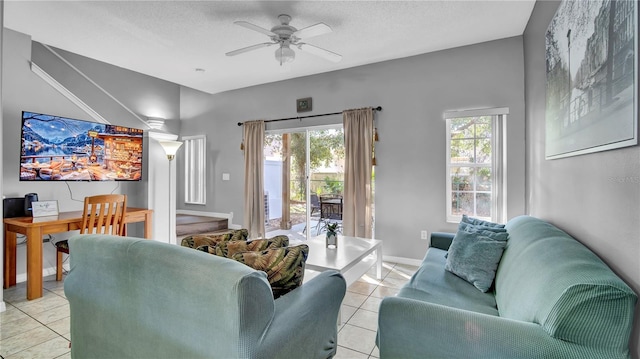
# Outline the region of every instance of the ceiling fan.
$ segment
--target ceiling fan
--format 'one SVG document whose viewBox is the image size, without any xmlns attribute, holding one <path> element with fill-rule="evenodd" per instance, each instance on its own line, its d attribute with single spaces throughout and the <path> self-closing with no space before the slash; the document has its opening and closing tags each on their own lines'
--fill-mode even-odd
<svg viewBox="0 0 640 359">
<path fill-rule="evenodd" d="M 291 16 L 282 13 L 278 18 L 281 24 L 273 27 L 269 30 L 245 21 L 236 21 L 234 24 L 259 32 L 268 36 L 271 41 L 250 46 L 226 53 L 227 56 L 233 56 L 254 50 L 275 45 L 279 46 L 275 53 L 275 57 L 281 66 L 286 63 L 291 62 L 295 59 L 295 53 L 291 47 L 296 47 L 301 50 L 326 59 L 333 62 L 339 62 L 342 58 L 342 56 L 334 52 L 303 42 L 302 40 L 332 32 L 332 29 L 327 25 L 323 23 L 318 23 L 298 30 L 289 24 L 291 20 Z"/>
</svg>

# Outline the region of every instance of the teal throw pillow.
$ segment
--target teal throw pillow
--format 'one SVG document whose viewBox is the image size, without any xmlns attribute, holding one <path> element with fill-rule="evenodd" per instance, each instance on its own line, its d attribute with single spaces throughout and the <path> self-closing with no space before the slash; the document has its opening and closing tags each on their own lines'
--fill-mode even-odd
<svg viewBox="0 0 640 359">
<path fill-rule="evenodd" d="M 470 224 L 466 222 L 461 221 L 458 226 L 458 230 L 473 231 L 481 230 L 485 230 L 497 233 L 506 233 L 506 228 L 485 226 L 484 225 L 476 224 Z"/>
<path fill-rule="evenodd" d="M 491 227 L 480 225 L 476 225 L 470 224 L 466 222 L 461 221 L 458 227 L 458 231 L 464 231 L 472 233 L 476 233 L 480 231 L 484 231 L 493 233 L 502 233 L 503 235 L 493 239 L 500 240 L 506 240 L 506 237 L 502 238 L 503 236 L 507 236 L 507 232 L 506 228 L 495 227 Z M 445 254 L 445 258 L 448 258 L 449 253 Z M 489 233 L 486 233 L 485 235 L 493 236 Z"/>
<path fill-rule="evenodd" d="M 464 279 L 483 292 L 487 292 L 491 287 L 493 283 L 498 265 L 507 242 L 508 236 L 507 232 L 495 232 L 474 228 L 466 230 L 459 230 L 456 234 L 449 249 L 445 269 L 450 272 Z"/>
<path fill-rule="evenodd" d="M 475 218 L 469 217 L 465 214 L 463 214 L 462 218 L 461 223 L 465 223 L 477 226 L 487 227 L 494 228 L 504 228 L 505 226 L 504 224 L 500 224 L 483 220 L 482 220 Z"/>
</svg>

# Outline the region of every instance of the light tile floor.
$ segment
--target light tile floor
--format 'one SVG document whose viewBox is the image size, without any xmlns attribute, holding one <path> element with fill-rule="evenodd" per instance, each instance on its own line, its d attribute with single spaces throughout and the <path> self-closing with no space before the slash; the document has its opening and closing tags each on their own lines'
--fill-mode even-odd
<svg viewBox="0 0 640 359">
<path fill-rule="evenodd" d="M 3 297 L 8 309 L 0 314 L 0 359 L 36 358 L 44 359 L 57 358 L 70 358 L 70 336 L 69 305 L 64 295 L 62 282 L 55 282 L 55 276 L 44 277 L 44 297 L 27 302 L 25 282 L 3 291 Z M 394 296 L 403 284 L 405 284 L 418 267 L 385 262 L 383 268 L 383 280 L 375 279 L 374 268 L 349 287 L 343 302 L 342 311 L 343 323 L 339 326 L 337 359 L 354 358 L 378 358 L 379 354 L 375 342 L 379 304 L 384 296 Z"/>
</svg>

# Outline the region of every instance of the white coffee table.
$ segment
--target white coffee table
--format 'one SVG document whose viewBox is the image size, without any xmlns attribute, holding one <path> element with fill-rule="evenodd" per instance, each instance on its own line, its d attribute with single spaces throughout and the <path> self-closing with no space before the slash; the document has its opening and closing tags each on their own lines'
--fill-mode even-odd
<svg viewBox="0 0 640 359">
<path fill-rule="evenodd" d="M 299 242 L 309 246 L 309 252 L 305 267 L 308 270 L 321 272 L 328 270 L 335 270 L 339 272 L 343 275 L 348 286 L 352 284 L 365 274 L 375 263 L 376 267 L 376 279 L 382 280 L 382 240 L 369 239 L 338 235 L 338 248 L 326 248 L 324 236 L 319 236 L 306 241 Z"/>
</svg>

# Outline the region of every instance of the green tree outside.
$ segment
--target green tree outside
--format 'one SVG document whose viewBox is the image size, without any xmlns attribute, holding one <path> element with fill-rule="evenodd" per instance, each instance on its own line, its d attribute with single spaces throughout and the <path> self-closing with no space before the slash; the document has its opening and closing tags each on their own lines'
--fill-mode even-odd
<svg viewBox="0 0 640 359">
<path fill-rule="evenodd" d="M 328 166 L 337 160 L 344 159 L 344 134 L 342 129 L 329 129 L 327 130 L 309 131 L 310 141 L 310 170 L 313 171 L 322 166 Z M 306 182 L 305 178 L 306 158 L 306 141 L 304 132 L 296 132 L 290 134 L 291 142 L 290 147 L 292 162 L 291 188 L 292 198 L 303 201 L 306 197 Z M 269 134 L 265 136 L 265 145 L 271 147 L 282 155 L 282 134 Z"/>
<path fill-rule="evenodd" d="M 451 144 L 450 151 L 451 175 L 452 207 L 452 214 L 461 214 L 476 215 L 484 217 L 491 217 L 491 212 L 492 171 L 491 167 L 492 153 L 492 116 L 482 116 L 480 117 L 456 118 L 451 120 L 450 124 L 451 128 L 450 135 Z"/>
</svg>

